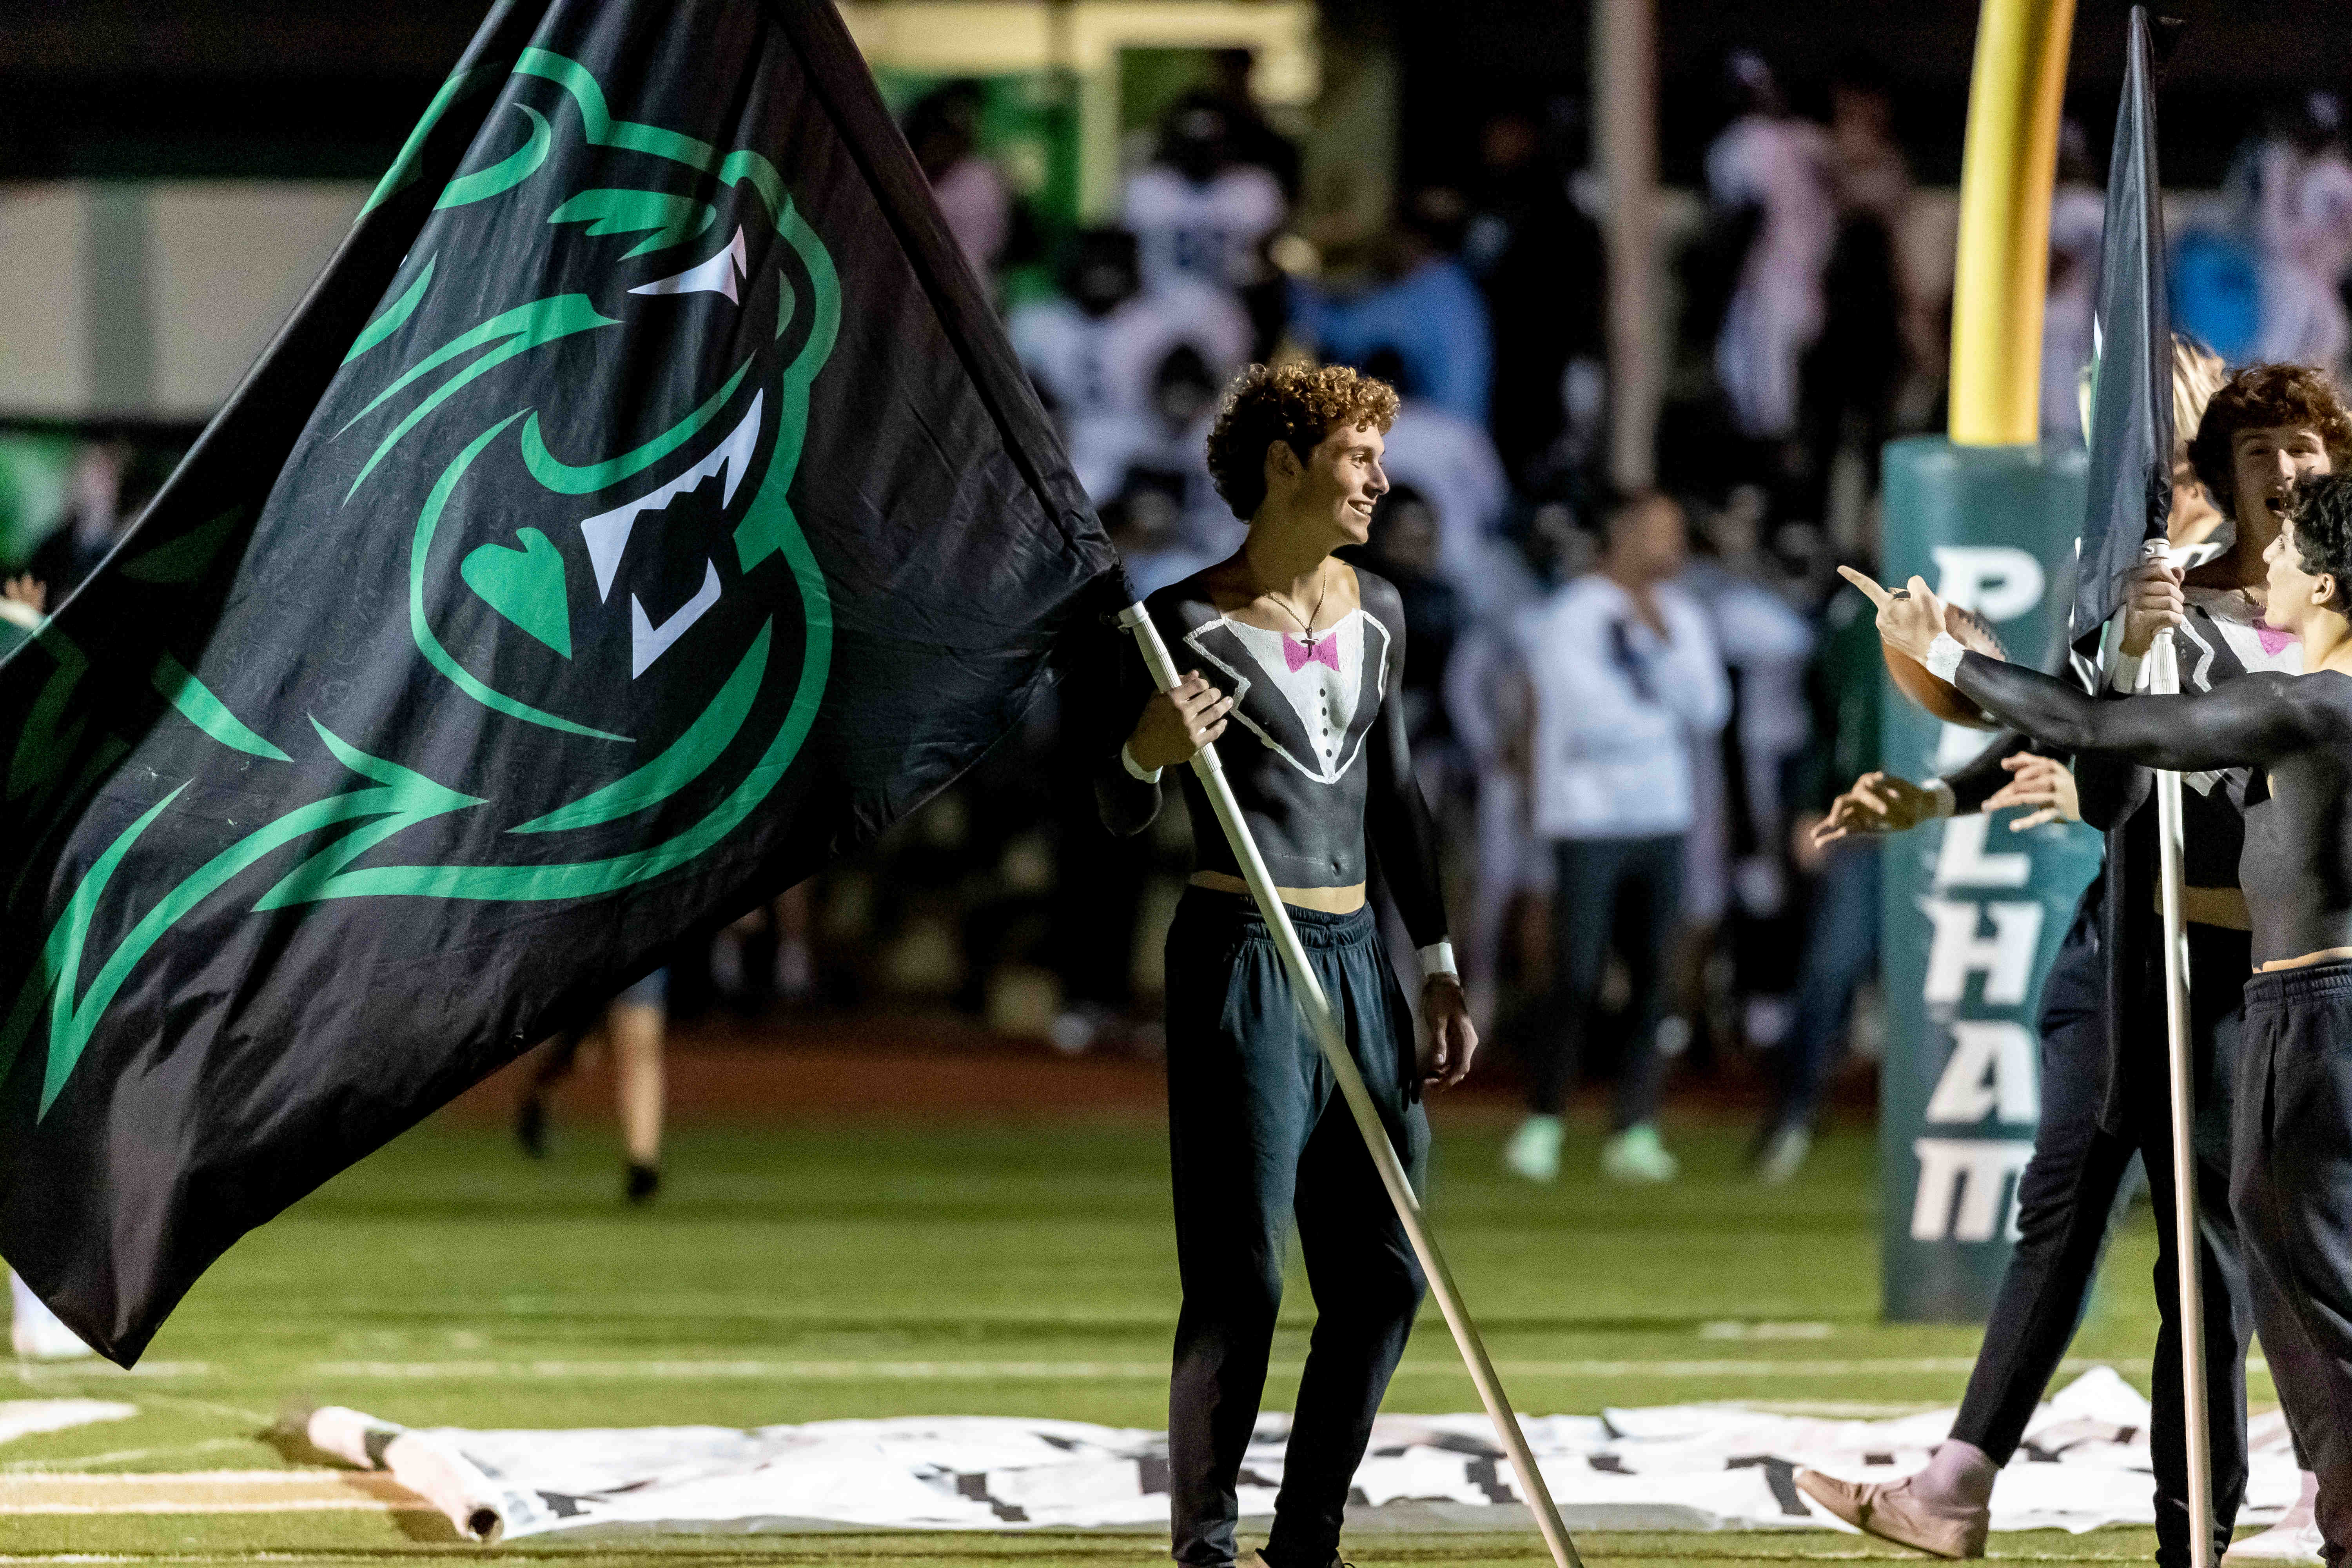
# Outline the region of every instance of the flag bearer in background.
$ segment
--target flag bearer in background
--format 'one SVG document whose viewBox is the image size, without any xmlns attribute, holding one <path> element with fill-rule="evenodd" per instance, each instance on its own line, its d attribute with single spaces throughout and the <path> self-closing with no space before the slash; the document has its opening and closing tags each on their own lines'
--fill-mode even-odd
<svg viewBox="0 0 2352 1568">
<path fill-rule="evenodd" d="M 2161 1000 L 2161 950 L 2156 934 L 2154 824 L 2147 772 L 2115 759 L 2084 758 L 2079 781 L 2082 816 L 2110 832 L 2108 864 L 2088 891 L 2043 989 L 2041 1120 L 2017 1201 L 2020 1238 L 1950 1438 L 1919 1476 L 1864 1487 L 1803 1470 L 1797 1484 L 1840 1516 L 1885 1538 L 1951 1556 L 1981 1555 L 1992 1487 L 2072 1337 L 2103 1250 L 2110 1212 L 2133 1153 L 2140 1152 L 2160 1214 L 2170 1212 L 2170 1163 Z M 2301 643 L 2264 616 L 2264 557 L 2297 482 L 2352 455 L 2352 423 L 2326 378 L 2309 367 L 2263 364 L 2238 373 L 2198 409 L 2204 362 L 2175 346 L 2176 424 L 2196 476 L 2231 526 L 2212 531 L 2196 494 L 2177 489 L 2172 531 L 2204 536 L 2191 570 L 2143 566 L 2132 580 L 2116 686 L 2128 691 L 2158 630 L 2176 626 L 2184 691 L 2206 692 L 2252 672 L 2300 673 Z M 2205 1315 L 2216 1537 L 2225 1544 L 2245 1485 L 2244 1356 L 2252 1324 L 2242 1249 L 2227 1198 L 2231 1100 L 2251 925 L 2237 871 L 2249 773 L 2222 770 L 2185 779 L 2184 845 L 2204 1248 Z M 2160 1563 L 2189 1563 L 2172 1226 L 2164 1223 L 2154 1279 L 2163 1325 L 2151 1371 Z M 1952 810 L 2029 803 L 2014 785 L 1987 800 L 1981 764 L 1924 790 L 1886 774 L 1869 774 L 1833 807 L 1823 832 L 1898 830 Z M 2231 1558 L 2315 1555 L 2308 1481 L 2303 1504 L 2282 1525 L 2232 1549 Z M 2265 1345 L 2277 1376 L 2297 1350 Z"/>
<path fill-rule="evenodd" d="M 1334 549 L 1367 542 L 1374 504 L 1386 489 L 1382 435 L 1398 407 L 1392 388 L 1345 368 L 1252 367 L 1234 384 L 1208 441 L 1218 490 L 1250 530 L 1238 552 L 1145 601 L 1186 679 L 1170 693 L 1151 693 L 1141 659 L 1126 654 L 1120 716 L 1139 714 L 1130 730 L 1105 739 L 1097 787 L 1105 826 L 1128 836 L 1143 830 L 1160 809 L 1160 774 L 1225 734 L 1224 771 L 1395 1147 L 1418 1187 L 1429 1146 L 1421 1085 L 1460 1081 L 1476 1045 L 1448 942 L 1432 821 L 1412 769 L 1401 690 L 1406 645 L 1402 605 L 1392 584 L 1332 558 Z M 1262 1394 L 1294 1214 L 1319 1310 L 1264 1560 L 1274 1568 L 1326 1568 L 1336 1561 L 1349 1487 L 1425 1287 L 1419 1265 L 1314 1038 L 1297 1011 L 1278 953 L 1201 786 L 1181 773 L 1197 868 L 1168 935 L 1167 1051 L 1176 1226 L 1182 1290 L 1169 1413 L 1173 1556 L 1191 1568 L 1229 1568 L 1234 1560 L 1238 1478 Z M 1416 1052 L 1413 1016 L 1381 947 L 1365 890 L 1375 858 L 1421 960 L 1428 1050 Z"/>
<path fill-rule="evenodd" d="M 602 1015 L 603 1032 L 613 1052 L 618 1116 L 622 1128 L 626 1164 L 624 1195 L 632 1205 L 649 1202 L 658 1193 L 666 1081 L 664 1059 L 669 971 L 665 966 L 647 974 L 616 995 Z M 549 1095 L 574 1068 L 593 1026 L 570 1030 L 551 1039 L 536 1062 L 516 1113 L 516 1138 L 526 1153 L 535 1159 L 545 1156 Z"/>
</svg>

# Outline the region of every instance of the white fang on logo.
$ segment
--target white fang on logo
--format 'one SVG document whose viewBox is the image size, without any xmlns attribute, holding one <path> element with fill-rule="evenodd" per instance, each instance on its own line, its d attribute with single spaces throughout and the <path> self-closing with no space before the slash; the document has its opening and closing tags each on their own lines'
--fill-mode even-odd
<svg viewBox="0 0 2352 1568">
<path fill-rule="evenodd" d="M 642 513 L 663 511 L 678 496 L 691 492 L 709 479 L 723 474 L 721 506 L 730 505 L 757 447 L 764 397 L 763 390 L 755 395 L 747 412 L 731 432 L 691 469 L 642 497 L 583 521 L 580 524 L 596 581 L 600 603 L 607 602 L 634 528 Z M 632 593 L 632 679 L 640 675 L 718 601 L 721 589 L 715 563 L 707 560 L 704 584 L 692 599 L 656 628 L 635 595 Z"/>
<path fill-rule="evenodd" d="M 660 280 L 641 285 L 629 290 L 632 295 L 674 295 L 702 291 L 721 293 L 732 303 L 740 303 L 737 280 L 749 275 L 743 230 L 739 226 L 727 248 L 688 270 Z"/>
<path fill-rule="evenodd" d="M 691 599 L 656 628 L 636 595 L 630 595 L 632 617 L 632 679 L 637 678 L 718 601 L 721 593 L 720 580 L 714 563 L 706 560 L 706 580 Z"/>
</svg>

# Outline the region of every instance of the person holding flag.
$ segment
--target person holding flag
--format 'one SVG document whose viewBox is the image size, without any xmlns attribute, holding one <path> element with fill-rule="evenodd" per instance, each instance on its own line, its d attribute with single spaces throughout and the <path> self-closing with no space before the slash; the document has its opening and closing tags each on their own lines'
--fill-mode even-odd
<svg viewBox="0 0 2352 1568">
<path fill-rule="evenodd" d="M 2230 1205 L 2244 1233 L 2254 1315 L 2291 1424 L 2316 1477 L 2316 1521 L 2331 1568 L 2352 1544 L 2352 1436 L 2337 1415 L 2352 1406 L 2352 1060 L 2341 1048 L 2352 1027 L 2352 475 L 2323 475 L 2302 485 L 2265 550 L 2264 620 L 2302 641 L 2306 671 L 2252 673 L 2218 690 L 2102 702 L 2037 671 L 1963 649 L 1946 629 L 1944 605 L 1921 577 L 1892 592 L 1847 567 L 1840 570 L 1874 600 L 1882 638 L 2009 724 L 2048 743 L 2076 752 L 2120 754 L 2143 766 L 2185 773 L 2240 771 L 2248 819 L 2241 858 L 2251 958 L 2231 1145 Z"/>
<path fill-rule="evenodd" d="M 1412 768 L 1402 694 L 1406 625 L 1395 585 L 1331 553 L 1367 540 L 1374 504 L 1389 487 L 1380 461 L 1398 398 L 1390 386 L 1342 366 L 1256 366 L 1234 382 L 1208 440 L 1208 461 L 1221 494 L 1250 531 L 1234 555 L 1144 600 L 1167 645 L 1195 668 L 1171 691 L 1151 692 L 1140 660 L 1121 660 L 1124 696 L 1113 711 L 1138 714 L 1130 731 L 1105 741 L 1097 790 L 1106 827 L 1129 836 L 1149 827 L 1161 805 L 1160 776 L 1238 724 L 1251 739 L 1232 748 L 1223 770 L 1397 1153 L 1418 1189 L 1430 1142 L 1421 1087 L 1461 1081 L 1478 1045 L 1451 956 L 1433 824 Z M 1319 1310 L 1263 1563 L 1276 1568 L 1326 1568 L 1336 1561 L 1348 1489 L 1425 1289 L 1423 1274 L 1307 1022 L 1201 780 L 1182 774 L 1197 864 L 1167 940 L 1167 1065 L 1178 1255 L 1182 1289 L 1170 1397 L 1170 1485 L 1174 1559 L 1191 1568 L 1232 1568 L 1239 1477 L 1263 1391 L 1294 1213 Z M 1376 865 L 1421 955 L 1423 1054 L 1366 890 Z"/>
</svg>

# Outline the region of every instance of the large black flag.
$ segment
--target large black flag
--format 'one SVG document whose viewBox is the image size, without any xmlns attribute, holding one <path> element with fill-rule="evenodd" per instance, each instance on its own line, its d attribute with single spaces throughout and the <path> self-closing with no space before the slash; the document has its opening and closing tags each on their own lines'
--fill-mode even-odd
<svg viewBox="0 0 2352 1568">
<path fill-rule="evenodd" d="M 665 943 L 865 842 L 978 757 L 1052 679 L 1052 652 L 1116 559 L 828 0 L 507 0 L 493 12 L 318 285 L 104 569 L 0 669 L 0 747 L 8 826 L 0 868 L 0 1251 L 79 1333 L 127 1365 L 200 1272 L 232 1241 L 653 964 Z"/>
<path fill-rule="evenodd" d="M 2122 603 L 2123 578 L 2141 562 L 2143 544 L 2165 532 L 2171 504 L 2173 428 L 2171 337 L 2164 268 L 2165 249 L 2157 159 L 2153 47 L 2146 7 L 2134 6 L 2129 17 L 2125 83 L 2117 114 L 2105 199 L 2105 234 L 2096 319 L 2099 338 L 2089 444 L 2089 489 L 2069 631 L 2071 640 L 2084 652 Z"/>
</svg>

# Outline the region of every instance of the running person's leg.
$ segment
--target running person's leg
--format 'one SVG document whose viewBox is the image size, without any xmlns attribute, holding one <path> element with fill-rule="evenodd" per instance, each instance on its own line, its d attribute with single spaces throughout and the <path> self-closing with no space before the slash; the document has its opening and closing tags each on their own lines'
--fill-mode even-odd
<svg viewBox="0 0 2352 1568">
<path fill-rule="evenodd" d="M 626 1194 L 632 1203 L 649 1200 L 658 1189 L 666 1082 L 663 1058 L 667 1016 L 667 970 L 657 969 L 622 993 L 607 1009 L 606 1026 L 614 1047 L 618 1106 L 628 1167 Z"/>
<path fill-rule="evenodd" d="M 1952 1434 L 1922 1472 L 1893 1483 L 1851 1483 L 1808 1470 L 1799 1472 L 1798 1486 L 1832 1512 L 1879 1536 L 1950 1557 L 1982 1555 L 1994 1478 L 2009 1460 L 2079 1323 L 2102 1252 L 2117 1193 L 2134 1151 L 2133 1142 L 2100 1129 L 2108 1078 L 2108 1044 L 2099 1000 L 2105 987 L 2095 944 L 2070 935 L 2045 982 L 2042 1029 L 2042 1103 L 2032 1154 L 2018 1183 L 2017 1209 L 2019 1232 Z"/>
</svg>

